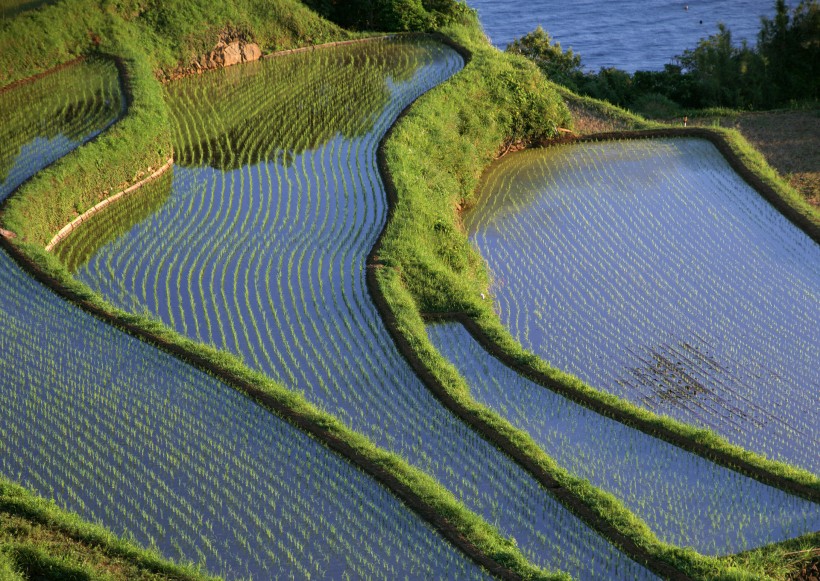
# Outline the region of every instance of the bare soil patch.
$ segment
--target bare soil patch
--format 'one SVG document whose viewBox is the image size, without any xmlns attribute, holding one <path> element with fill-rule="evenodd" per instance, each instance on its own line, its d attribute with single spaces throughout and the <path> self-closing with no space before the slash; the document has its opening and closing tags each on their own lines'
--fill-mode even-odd
<svg viewBox="0 0 820 581">
<path fill-rule="evenodd" d="M 798 110 L 745 113 L 734 117 L 723 117 L 716 119 L 721 126 L 734 128 L 740 131 L 747 140 L 764 155 L 768 163 L 776 169 L 792 186 L 803 194 L 807 201 L 816 207 L 820 207 L 820 110 Z M 712 119 L 692 119 L 692 124 L 711 125 L 716 121 Z"/>
</svg>

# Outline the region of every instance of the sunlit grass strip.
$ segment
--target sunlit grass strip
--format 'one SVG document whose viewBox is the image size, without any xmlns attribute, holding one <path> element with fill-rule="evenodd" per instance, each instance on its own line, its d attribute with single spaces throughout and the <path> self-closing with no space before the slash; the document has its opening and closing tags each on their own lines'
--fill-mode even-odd
<svg viewBox="0 0 820 581">
<path fill-rule="evenodd" d="M 818 415 L 815 386 L 818 345 L 814 330 L 820 322 L 814 291 L 820 283 L 820 248 L 742 181 L 712 144 L 699 138 L 586 142 L 523 152 L 494 164 L 485 175 L 478 207 L 465 215 L 465 225 L 474 244 L 485 255 L 496 279 L 493 299 L 504 324 L 520 342 L 563 371 L 574 373 L 583 381 L 659 414 L 714 431 L 740 447 L 820 474 Z"/>
<path fill-rule="evenodd" d="M 75 514 L 59 508 L 55 503 L 48 501 L 5 479 L 0 477 L 0 512 L 18 516 L 31 523 L 35 523 L 54 533 L 59 538 L 64 538 L 70 555 L 74 543 L 93 545 L 98 551 L 117 559 L 126 560 L 134 567 L 160 579 L 170 579 L 182 581 L 203 581 L 213 578 L 204 574 L 198 567 L 175 564 L 163 558 L 158 552 L 139 547 L 132 542 L 118 537 L 103 527 L 83 521 Z M 4 543 L 0 542 L 0 552 Z"/>
<path fill-rule="evenodd" d="M 820 532 L 817 532 L 779 543 L 721 558 L 726 562 L 739 565 L 756 575 L 778 579 L 800 579 L 801 569 L 812 562 L 816 562 L 820 554 Z"/>
<path fill-rule="evenodd" d="M 461 58 L 440 43 L 400 40 L 369 45 L 366 51 L 341 48 L 205 75 L 168 88 L 175 95 L 171 105 L 180 128 L 175 149 L 186 153 L 176 167 L 175 192 L 157 215 L 105 248 L 77 274 L 118 306 L 138 313 L 145 307 L 192 338 L 241 355 L 246 363 L 305 393 L 306 397 L 382 447 L 401 454 L 408 462 L 432 475 L 467 506 L 513 538 L 525 556 L 543 568 L 565 570 L 577 576 L 651 578 L 652 574 L 575 517 L 519 466 L 466 426 L 436 401 L 397 352 L 367 294 L 363 263 L 384 222 L 387 208 L 375 160 L 379 138 L 405 103 L 460 67 Z M 499 67 L 512 86 L 528 86 L 531 68 L 520 73 L 510 65 Z M 217 116 L 202 117 L 203 103 L 234 106 Z M 380 79 L 390 75 L 393 99 L 385 99 L 384 83 L 361 77 L 363 72 Z M 295 154 L 311 143 L 329 138 L 315 150 Z M 241 121 L 249 110 L 254 112 L 254 125 Z M 325 78 L 344 80 L 340 88 L 326 83 Z M 540 102 L 545 108 L 554 105 L 546 95 Z M 311 110 L 323 114 L 321 128 Z M 341 100 L 343 115 L 331 105 Z M 218 132 L 209 128 L 211 123 L 225 127 Z M 380 113 L 359 110 L 373 105 Z M 278 119 L 289 120 L 283 129 Z"/>
<path fill-rule="evenodd" d="M 465 420 L 481 425 L 517 459 L 550 482 L 556 467 L 530 439 L 523 437 L 501 418 L 470 400 L 467 386 L 457 376 L 441 371 L 448 366 L 428 342 L 418 310 L 491 312 L 479 296 L 487 287 L 486 275 L 458 227 L 455 210 L 472 196 L 478 177 L 504 139 L 504 132 L 489 124 L 479 130 L 463 122 L 449 126 L 461 136 L 448 142 L 442 135 L 455 136 L 442 130 L 437 121 L 423 119 L 424 107 L 420 102 L 398 126 L 385 147 L 386 161 L 398 192 L 398 198 L 391 198 L 394 213 L 387 227 L 382 246 L 375 250 L 370 268 L 374 272 L 371 290 L 375 295 L 384 294 L 387 305 L 382 311 L 398 344 L 405 343 L 404 353 L 421 364 L 415 368 L 422 373 L 436 370 L 428 385 L 441 384 L 442 396 L 456 400 Z M 583 483 L 572 484 L 568 502 L 580 509 L 585 516 L 629 547 L 630 554 L 640 554 L 654 561 L 653 566 L 666 567 L 670 564 L 694 576 L 708 578 L 723 574 L 733 574 L 717 561 L 658 543 L 650 532 L 616 501 Z M 452 151 L 452 144 L 462 145 L 478 135 L 483 135 L 482 149 L 474 159 Z M 429 116 L 441 120 L 454 102 L 451 94 L 448 103 L 438 102 L 429 106 Z M 487 96 L 466 99 L 464 117 L 469 118 L 474 102 L 488 103 Z M 463 248 L 472 261 L 452 260 L 450 247 Z M 427 159 L 442 165 L 441 170 L 428 169 Z M 430 93 L 424 103 L 445 92 L 443 88 Z M 428 172 L 424 180 L 419 179 L 420 172 Z M 440 255 L 431 256 L 433 248 Z"/>
<path fill-rule="evenodd" d="M 534 354 L 527 352 L 514 340 L 495 313 L 479 300 L 474 302 L 469 316 L 460 318 L 474 336 L 490 351 L 518 372 L 596 411 L 765 483 L 816 502 L 820 501 L 820 478 L 809 471 L 771 460 L 733 444 L 709 430 L 693 427 L 667 417 L 662 417 L 619 398 L 592 388 L 580 381 L 549 366 Z M 817 210 L 805 218 L 797 217 L 803 215 L 799 207 L 808 205 L 798 196 L 792 197 L 787 193 L 792 189 L 781 184 L 776 189 L 747 167 L 733 152 L 744 141 L 735 133 L 730 134 L 737 143 L 732 147 L 725 140 L 726 131 L 717 132 L 707 129 L 690 128 L 624 132 L 560 140 L 564 142 L 581 141 L 592 141 L 609 138 L 654 138 L 680 136 L 704 138 L 715 144 L 732 165 L 746 168 L 740 175 L 758 191 L 769 192 L 763 197 L 782 200 L 778 204 L 787 204 L 795 200 L 796 207 L 789 218 L 813 239 L 817 239 L 813 225 L 816 220 Z M 750 157 L 756 158 L 762 164 L 762 158 L 747 152 Z"/>
<path fill-rule="evenodd" d="M 459 323 L 442 323 L 428 325 L 428 335 L 433 343 L 467 381 L 474 399 L 493 410 L 528 435 L 570 475 L 583 479 L 618 498 L 627 508 L 644 520 L 660 540 L 679 546 L 690 546 L 707 555 L 724 555 L 795 537 L 820 529 L 820 506 L 763 484 L 591 411 L 518 375 L 486 352 Z"/>
<path fill-rule="evenodd" d="M 65 240 L 79 225 L 88 220 L 111 204 L 116 202 L 121 198 L 134 192 L 143 186 L 158 178 L 170 168 L 174 162 L 172 156 L 159 168 L 147 177 L 143 179 L 123 190 L 106 198 L 92 207 L 60 229 L 46 245 L 45 250 L 50 253 L 55 246 Z"/>
</svg>

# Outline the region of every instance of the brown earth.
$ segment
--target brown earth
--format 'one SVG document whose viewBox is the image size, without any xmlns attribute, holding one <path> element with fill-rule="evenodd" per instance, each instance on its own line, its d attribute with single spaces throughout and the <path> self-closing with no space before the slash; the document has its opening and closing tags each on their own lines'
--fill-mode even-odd
<svg viewBox="0 0 820 581">
<path fill-rule="evenodd" d="M 798 570 L 794 574 L 789 577 L 789 581 L 820 581 L 820 549 L 816 549 L 817 555 L 811 560 L 806 563 Z"/>
<path fill-rule="evenodd" d="M 820 207 L 820 110 L 798 110 L 745 113 L 737 116 L 705 119 L 692 119 L 692 124 L 710 125 L 717 121 L 721 126 L 734 128 L 740 131 L 747 140 L 764 155 L 768 163 L 776 169 L 792 186 L 803 194 L 807 201 L 816 207 Z"/>
<path fill-rule="evenodd" d="M 585 135 L 599 133 L 607 133 L 617 131 L 622 131 L 636 129 L 633 122 L 613 116 L 608 116 L 601 111 L 585 104 L 580 100 L 564 98 L 573 118 L 574 132 L 581 135 Z"/>
<path fill-rule="evenodd" d="M 243 38 L 239 38 L 230 33 L 222 33 L 214 48 L 208 53 L 195 58 L 187 65 L 181 65 L 170 71 L 160 72 L 158 75 L 162 81 L 166 82 L 193 74 L 198 74 L 208 70 L 216 69 L 257 60 L 263 56 L 259 45 Z"/>
</svg>

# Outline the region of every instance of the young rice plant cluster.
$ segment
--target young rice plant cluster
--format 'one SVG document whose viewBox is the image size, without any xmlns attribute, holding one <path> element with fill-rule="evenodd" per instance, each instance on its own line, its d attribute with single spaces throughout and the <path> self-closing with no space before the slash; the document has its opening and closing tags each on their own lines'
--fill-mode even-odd
<svg viewBox="0 0 820 581">
<path fill-rule="evenodd" d="M 557 368 L 575 374 L 588 384 L 689 424 L 710 428 L 736 445 L 820 474 L 820 408 L 816 401 L 820 381 L 820 247 L 788 221 L 733 172 L 719 152 L 707 141 L 688 139 L 588 143 L 520 153 L 494 165 L 486 175 L 476 207 L 464 217 L 471 239 L 490 265 L 500 318 L 521 343 Z"/>
<path fill-rule="evenodd" d="M 568 572 L 578 577 L 651 578 L 651 573 L 622 554 L 563 507 L 526 472 L 451 415 L 429 393 L 396 350 L 367 292 L 364 261 L 386 219 L 387 205 L 376 164 L 376 150 L 381 137 L 406 104 L 459 70 L 464 62 L 454 50 L 430 40 L 396 39 L 294 55 L 187 79 L 167 87 L 175 122 L 175 152 L 180 152 L 169 199 L 159 212 L 95 254 L 75 275 L 119 307 L 138 312 L 146 310 L 189 337 L 240 355 L 248 365 L 296 390 L 381 446 L 397 453 L 438 480 L 468 507 L 509 535 L 535 564 Z"/>
</svg>

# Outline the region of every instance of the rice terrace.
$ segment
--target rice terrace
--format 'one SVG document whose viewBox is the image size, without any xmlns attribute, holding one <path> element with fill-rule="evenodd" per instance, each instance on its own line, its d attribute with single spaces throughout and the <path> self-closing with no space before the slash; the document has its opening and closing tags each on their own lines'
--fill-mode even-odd
<svg viewBox="0 0 820 581">
<path fill-rule="evenodd" d="M 459 0 L 225 0 L 52 0 L 2 0 L 0 15 L 0 579 L 255 579 L 816 579 L 820 569 L 820 214 L 736 129 L 649 118 L 588 95 L 592 75 L 561 78 L 544 58 L 566 57 L 557 44 L 529 52 L 492 46 L 474 10 Z M 805 0 L 793 7 L 775 6 L 795 30 L 809 21 L 820 47 L 820 6 Z M 703 120 L 727 111 L 705 107 L 686 114 Z M 816 115 L 816 88 L 798 106 Z"/>
</svg>

